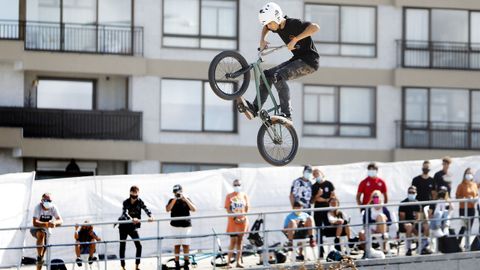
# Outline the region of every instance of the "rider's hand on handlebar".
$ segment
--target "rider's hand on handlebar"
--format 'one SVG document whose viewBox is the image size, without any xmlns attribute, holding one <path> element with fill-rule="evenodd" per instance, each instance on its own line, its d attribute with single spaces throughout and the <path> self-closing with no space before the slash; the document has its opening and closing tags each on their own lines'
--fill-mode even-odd
<svg viewBox="0 0 480 270">
<path fill-rule="evenodd" d="M 267 48 L 268 48 L 269 43 L 270 44 L 269 42 L 265 40 L 261 40 L 260 42 L 259 49 L 261 51 Z"/>
</svg>

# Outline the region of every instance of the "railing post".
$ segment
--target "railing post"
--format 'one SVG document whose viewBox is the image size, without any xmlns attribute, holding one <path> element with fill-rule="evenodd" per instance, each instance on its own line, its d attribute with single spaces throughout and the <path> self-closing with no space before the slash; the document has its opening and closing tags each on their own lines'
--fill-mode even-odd
<svg viewBox="0 0 480 270">
<path fill-rule="evenodd" d="M 213 254 L 212 261 L 213 269 L 216 269 L 216 259 L 218 254 L 217 252 L 216 239 L 216 235 L 214 231 L 214 234 L 212 236 L 213 244 L 213 248 L 212 252 Z M 231 263 L 228 261 L 227 264 Z M 227 255 L 227 260 L 228 260 L 228 256 Z"/>
<path fill-rule="evenodd" d="M 422 230 L 423 222 L 418 222 L 418 228 L 417 233 L 418 231 L 417 242 L 417 250 L 416 255 L 418 255 L 421 250 L 422 244 L 422 240 L 424 236 L 422 234 Z M 407 236 L 408 241 L 412 242 L 412 239 L 408 239 L 409 237 L 408 238 Z M 421 208 L 423 214 L 423 207 L 421 204 Z M 424 217 L 425 219 L 428 217 Z"/>
<path fill-rule="evenodd" d="M 371 242 L 370 233 L 370 226 L 368 218 L 368 211 L 371 211 L 369 207 L 365 208 L 365 222 L 366 226 L 365 233 L 365 251 L 364 251 L 366 255 L 365 257 L 367 260 L 370 256 Z"/>
<path fill-rule="evenodd" d="M 108 254 L 107 250 L 108 248 L 108 246 L 107 241 L 104 241 L 104 264 L 105 270 L 107 270 L 108 266 L 107 260 Z"/>
<path fill-rule="evenodd" d="M 266 230 L 266 215 L 267 214 L 263 213 L 263 229 L 264 243 L 264 247 L 262 255 L 263 257 L 263 265 L 264 267 L 268 267 L 269 266 L 268 257 L 269 259 L 268 253 L 269 255 L 268 235 L 267 231 Z"/>
<path fill-rule="evenodd" d="M 157 270 L 161 270 L 162 268 L 162 255 L 161 248 L 160 231 L 160 222 L 161 221 L 157 220 L 157 255 Z"/>
</svg>

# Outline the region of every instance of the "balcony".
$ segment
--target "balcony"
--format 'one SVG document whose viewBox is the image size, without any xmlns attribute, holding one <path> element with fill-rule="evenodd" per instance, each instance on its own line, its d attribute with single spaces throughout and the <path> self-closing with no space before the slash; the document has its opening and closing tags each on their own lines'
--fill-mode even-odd
<svg viewBox="0 0 480 270">
<path fill-rule="evenodd" d="M 25 50 L 41 51 L 83 53 L 123 55 L 143 56 L 143 27 L 135 27 L 108 25 L 63 23 L 36 22 L 0 21 L 0 39 L 9 40 L 20 40 L 24 41 Z"/>
<path fill-rule="evenodd" d="M 440 69 L 475 70 L 480 70 L 480 44 L 478 43 L 441 42 L 423 41 L 401 40 L 397 41 L 398 61 L 398 65 L 404 68 L 417 68 Z"/>
<path fill-rule="evenodd" d="M 397 145 L 402 148 L 445 149 L 472 150 L 480 150 L 480 123 L 443 122 L 413 121 L 397 121 L 397 128 L 398 133 L 397 140 Z"/>
<path fill-rule="evenodd" d="M 142 140 L 142 112 L 118 111 L 103 111 L 44 109 L 16 107 L 0 107 L 0 127 L 14 127 L 23 128 L 23 137 L 42 138 L 83 139 L 110 140 Z"/>
</svg>

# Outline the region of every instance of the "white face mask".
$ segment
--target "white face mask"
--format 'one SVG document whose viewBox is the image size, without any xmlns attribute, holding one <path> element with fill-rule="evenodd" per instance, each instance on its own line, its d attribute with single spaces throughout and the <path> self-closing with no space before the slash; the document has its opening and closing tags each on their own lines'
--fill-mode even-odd
<svg viewBox="0 0 480 270">
<path fill-rule="evenodd" d="M 233 187 L 234 191 L 234 192 L 239 193 L 241 191 L 241 187 L 239 186 L 235 186 Z"/>
<path fill-rule="evenodd" d="M 306 179 L 310 180 L 312 176 L 312 173 L 307 171 L 306 170 L 303 174 L 303 177 Z"/>
<path fill-rule="evenodd" d="M 368 174 L 369 177 L 376 177 L 377 175 L 377 171 L 375 170 L 368 170 L 367 174 Z"/>
<path fill-rule="evenodd" d="M 473 180 L 474 176 L 473 178 L 473 174 L 466 174 L 465 177 L 465 179 L 471 181 L 469 180 Z"/>
<path fill-rule="evenodd" d="M 51 208 L 53 204 L 50 202 L 42 202 L 43 207 L 47 209 L 50 209 Z"/>
<path fill-rule="evenodd" d="M 316 178 L 316 182 L 319 183 L 323 181 L 323 180 L 322 176 L 320 176 Z"/>
<path fill-rule="evenodd" d="M 414 201 L 416 198 L 416 194 L 408 194 L 408 200 L 410 201 Z"/>
</svg>

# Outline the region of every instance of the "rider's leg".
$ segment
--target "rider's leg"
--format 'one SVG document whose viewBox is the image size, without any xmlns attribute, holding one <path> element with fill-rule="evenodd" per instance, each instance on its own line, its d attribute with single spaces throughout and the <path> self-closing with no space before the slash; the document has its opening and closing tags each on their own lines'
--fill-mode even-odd
<svg viewBox="0 0 480 270">
<path fill-rule="evenodd" d="M 278 92 L 281 108 L 282 113 L 290 117 L 291 112 L 290 93 L 288 85 L 286 81 L 298 78 L 315 72 L 315 69 L 300 59 L 295 60 L 290 62 L 274 72 L 273 75 L 273 82 Z"/>
<path fill-rule="evenodd" d="M 281 69 L 290 63 L 290 61 L 286 61 L 277 66 L 276 66 L 264 71 L 264 74 L 267 80 L 269 86 L 272 87 L 272 84 L 274 80 L 273 75 Z M 266 85 L 263 79 L 261 77 L 260 79 L 260 83 L 259 87 L 260 95 L 260 107 L 262 107 L 265 102 L 267 98 L 269 93 Z M 258 110 L 258 96 L 256 96 L 255 99 L 252 104 L 255 106 L 257 112 Z"/>
</svg>

